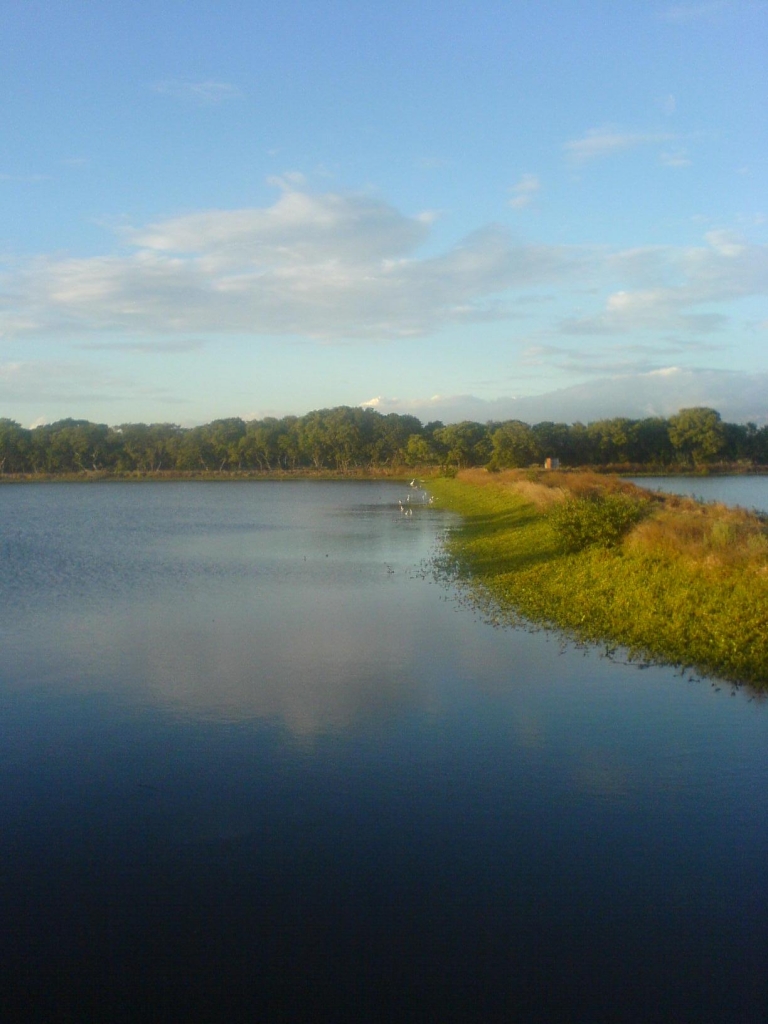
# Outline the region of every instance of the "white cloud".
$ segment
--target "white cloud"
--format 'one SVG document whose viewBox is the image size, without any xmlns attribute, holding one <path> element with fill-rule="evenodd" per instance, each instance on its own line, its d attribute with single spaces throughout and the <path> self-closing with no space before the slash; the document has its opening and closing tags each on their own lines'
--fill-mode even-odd
<svg viewBox="0 0 768 1024">
<path fill-rule="evenodd" d="M 666 367 L 651 371 L 649 375 L 654 376 L 671 377 L 681 373 L 681 368 L 672 366 L 674 367 Z"/>
<path fill-rule="evenodd" d="M 299 189 L 307 184 L 306 176 L 301 171 L 285 171 L 280 175 L 268 176 L 267 183 L 276 187 L 282 190 L 290 191 L 294 189 Z"/>
<path fill-rule="evenodd" d="M 202 106 L 215 105 L 227 100 L 239 98 L 242 94 L 238 87 L 230 83 L 208 79 L 200 81 L 180 80 L 165 80 L 155 83 L 152 88 L 157 93 L 177 99 L 195 103 Z"/>
<path fill-rule="evenodd" d="M 644 146 L 659 144 L 673 140 L 675 136 L 669 133 L 623 132 L 610 126 L 589 129 L 582 138 L 566 142 L 563 146 L 566 155 L 572 162 L 581 164 L 596 159 Z"/>
<path fill-rule="evenodd" d="M 190 352 L 207 337 L 229 333 L 255 337 L 296 335 L 323 340 L 372 340 L 425 335 L 447 326 L 547 317 L 546 302 L 524 304 L 523 299 L 546 299 L 541 286 L 557 295 L 561 319 L 538 327 L 539 336 L 623 336 L 635 331 L 652 331 L 679 339 L 723 329 L 733 311 L 716 307 L 743 298 L 768 295 L 768 248 L 721 230 L 709 232 L 704 245 L 687 247 L 651 246 L 612 252 L 607 248 L 515 243 L 502 227 L 487 226 L 437 253 L 419 254 L 432 235 L 433 213 L 407 215 L 371 195 L 333 193 L 313 194 L 293 186 L 294 176 L 270 206 L 234 210 L 207 210 L 120 232 L 123 253 L 85 258 L 50 256 L 18 262 L 0 275 L 0 338 L 59 336 L 89 347 L 107 345 L 138 351 Z M 582 308 L 568 313 L 569 287 L 580 284 Z"/>
<path fill-rule="evenodd" d="M 555 374 L 570 378 L 599 377 L 654 372 L 658 372 L 658 367 L 671 357 L 696 355 L 701 356 L 705 351 L 719 351 L 722 346 L 702 343 L 698 340 L 688 342 L 670 339 L 663 339 L 655 342 L 610 344 L 587 346 L 581 344 L 577 347 L 560 344 L 538 344 L 528 345 L 522 350 L 518 365 L 527 368 L 535 368 L 548 374 Z"/>
<path fill-rule="evenodd" d="M 607 335 L 614 336 L 636 331 L 668 331 L 707 334 L 722 329 L 728 321 L 724 315 L 716 313 L 696 313 L 684 311 L 685 297 L 682 292 L 672 289 L 651 289 L 633 292 L 619 291 L 609 295 L 603 312 L 596 315 L 562 319 L 559 329 L 565 335 Z"/>
<path fill-rule="evenodd" d="M 722 256 L 729 258 L 738 258 L 742 256 L 747 252 L 747 248 L 744 239 L 735 232 L 720 230 L 714 230 L 709 232 L 705 235 L 705 239 L 715 252 Z"/>
<path fill-rule="evenodd" d="M 422 334 L 444 324 L 498 319 L 512 315 L 498 297 L 503 291 L 564 280 L 588 260 L 587 251 L 544 245 L 513 245 L 504 229 L 491 227 L 476 232 L 436 256 L 418 257 L 417 250 L 429 237 L 434 213 L 406 216 L 384 202 L 365 195 L 311 194 L 288 186 L 270 207 L 200 212 L 121 232 L 132 250 L 128 255 L 81 258 L 40 257 L 5 277 L 5 298 L 0 296 L 0 333 L 23 333 L 24 322 L 36 324 L 40 331 L 66 333 L 91 331 L 142 334 L 245 332 L 252 335 L 297 334 L 326 339 L 393 337 Z"/>
<path fill-rule="evenodd" d="M 523 209 L 530 206 L 541 187 L 539 178 L 535 175 L 531 174 L 524 174 L 517 183 L 512 187 L 511 191 L 513 195 L 509 202 L 510 206 L 515 209 Z"/>
<path fill-rule="evenodd" d="M 620 334 L 637 330 L 667 330 L 686 333 L 707 333 L 721 329 L 727 322 L 726 315 L 700 307 L 755 296 L 768 296 L 768 246 L 748 243 L 733 232 L 713 231 L 705 235 L 706 247 L 652 247 L 616 254 L 609 262 L 610 266 L 641 287 L 616 291 L 609 295 L 602 312 L 593 316 L 565 318 L 559 329 L 565 334 Z"/>
<path fill-rule="evenodd" d="M 180 339 L 176 340 L 159 339 L 151 341 L 125 341 L 89 342 L 78 344 L 77 348 L 84 351 L 103 351 L 115 353 L 124 352 L 155 355 L 162 354 L 184 354 L 201 350 L 205 346 L 202 341 L 191 339 Z"/>
<path fill-rule="evenodd" d="M 287 186 L 296 178 L 285 176 L 278 180 L 283 192 L 272 207 L 230 210 L 214 210 L 173 219 L 126 235 L 135 246 L 156 252 L 203 253 L 219 262 L 219 266 L 252 263 L 261 267 L 278 264 L 297 265 L 312 260 L 368 259 L 406 256 L 427 238 L 427 227 L 419 217 L 406 217 L 387 204 L 361 195 L 309 194 Z"/>
<path fill-rule="evenodd" d="M 653 416 L 671 416 L 684 407 L 705 406 L 716 408 L 727 422 L 745 422 L 768 423 L 768 373 L 751 373 L 668 366 L 644 372 L 605 376 L 587 383 L 526 397 L 505 396 L 488 400 L 469 394 L 415 398 L 411 400 L 379 398 L 376 408 L 383 413 L 393 412 L 414 414 L 424 422 L 437 419 L 449 423 L 466 419 L 481 422 L 516 418 L 531 424 L 548 420 L 570 423 L 578 421 L 585 423 L 599 419 L 621 416 L 638 419 Z"/>
</svg>

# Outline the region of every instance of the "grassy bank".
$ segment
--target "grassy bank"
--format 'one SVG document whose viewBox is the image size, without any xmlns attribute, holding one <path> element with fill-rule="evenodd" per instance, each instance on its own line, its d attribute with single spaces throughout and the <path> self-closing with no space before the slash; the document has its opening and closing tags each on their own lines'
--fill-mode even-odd
<svg viewBox="0 0 768 1024">
<path fill-rule="evenodd" d="M 462 472 L 454 479 L 434 479 L 428 485 L 443 505 L 462 514 L 463 524 L 449 535 L 448 554 L 459 573 L 504 614 L 562 628 L 579 638 L 628 648 L 634 655 L 695 667 L 699 671 L 768 688 L 768 526 L 763 518 L 744 511 L 668 495 L 651 496 L 627 482 L 590 473 L 490 473 L 475 470 Z"/>
</svg>

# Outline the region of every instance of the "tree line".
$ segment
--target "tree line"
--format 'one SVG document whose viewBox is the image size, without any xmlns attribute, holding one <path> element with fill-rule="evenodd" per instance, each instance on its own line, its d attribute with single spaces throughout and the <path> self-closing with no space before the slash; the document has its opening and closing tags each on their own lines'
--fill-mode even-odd
<svg viewBox="0 0 768 1024">
<path fill-rule="evenodd" d="M 640 419 L 616 418 L 569 424 L 546 421 L 531 425 L 518 420 L 445 424 L 437 420 L 423 424 L 414 416 L 350 407 L 337 407 L 279 419 L 270 417 L 246 422 L 239 418 L 221 419 L 188 429 L 170 423 L 126 423 L 115 427 L 72 418 L 28 429 L 9 419 L 0 419 L 0 474 L 46 474 L 99 472 L 120 473 L 331 470 L 339 472 L 430 466 L 448 468 L 487 466 L 490 470 L 541 465 L 546 458 L 558 458 L 562 466 L 633 466 L 659 469 L 702 466 L 716 462 L 768 465 L 768 426 L 725 423 L 716 410 L 701 407 L 684 409 L 673 416 Z"/>
</svg>

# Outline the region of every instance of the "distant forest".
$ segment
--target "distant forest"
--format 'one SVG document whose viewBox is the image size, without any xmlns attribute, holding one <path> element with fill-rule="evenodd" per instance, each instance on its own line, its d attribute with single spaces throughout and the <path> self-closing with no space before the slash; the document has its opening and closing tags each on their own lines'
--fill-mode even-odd
<svg viewBox="0 0 768 1024">
<path fill-rule="evenodd" d="M 715 410 L 703 407 L 682 410 L 672 418 L 606 419 L 587 424 L 543 422 L 532 425 L 516 420 L 482 423 L 468 421 L 446 425 L 438 421 L 422 424 L 416 417 L 353 407 L 336 407 L 303 415 L 245 421 L 239 418 L 221 419 L 190 429 L 167 423 L 152 424 L 128 423 L 113 427 L 70 418 L 28 430 L 10 419 L 0 419 L 0 474 L 121 473 L 331 470 L 339 472 L 425 467 L 461 468 L 478 465 L 496 469 L 541 465 L 547 458 L 558 458 L 563 467 L 642 467 L 650 469 L 701 468 L 716 463 L 738 463 L 746 467 L 768 464 L 768 426 L 725 423 Z"/>
</svg>

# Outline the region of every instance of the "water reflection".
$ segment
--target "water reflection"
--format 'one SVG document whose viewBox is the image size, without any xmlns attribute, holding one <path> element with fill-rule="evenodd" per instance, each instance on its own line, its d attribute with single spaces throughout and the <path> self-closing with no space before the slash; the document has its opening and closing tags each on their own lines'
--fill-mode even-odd
<svg viewBox="0 0 768 1024">
<path fill-rule="evenodd" d="M 435 526 L 446 517 L 426 507 L 405 521 L 399 516 L 395 496 L 401 489 L 352 486 L 350 496 L 377 501 L 338 503 L 333 488 L 295 485 L 279 490 L 264 484 L 268 495 L 231 488 L 224 503 L 209 490 L 193 491 L 197 517 L 179 503 L 173 486 L 163 508 L 152 489 L 122 488 L 125 502 L 149 500 L 149 528 L 141 534 L 114 531 L 113 512 L 129 517 L 115 497 L 117 491 L 45 490 L 40 495 L 52 516 L 39 515 L 26 531 L 6 532 L 6 545 L 11 555 L 4 563 L 6 592 L 18 594 L 16 612 L 6 624 L 9 647 L 24 662 L 16 674 L 17 684 L 58 677 L 59 686 L 118 691 L 193 715 L 226 719 L 280 718 L 300 734 L 343 727 L 363 714 L 378 713 L 409 698 L 423 653 L 419 638 L 424 627 L 418 566 L 434 545 Z M 74 518 L 84 511 L 90 523 L 83 530 Z"/>
<path fill-rule="evenodd" d="M 223 485 L 0 488 L 3 659 L 0 665 L 0 895 L 8 939 L 0 939 L 0 955 L 35 993 L 47 969 L 50 989 L 87 1019 L 118 1019 L 115 1002 L 82 1010 L 82 988 L 119 994 L 127 1019 L 207 1019 L 304 1019 L 296 991 L 317 1007 L 316 1019 L 339 1020 L 346 1005 L 362 1019 L 687 1020 L 758 1019 L 767 992 L 762 960 L 753 953 L 766 947 L 766 888 L 759 870 L 768 838 L 768 717 L 763 706 L 657 667 L 642 670 L 568 647 L 547 633 L 492 628 L 422 568 L 450 517 L 433 506 L 402 516 L 397 485 Z"/>
</svg>

